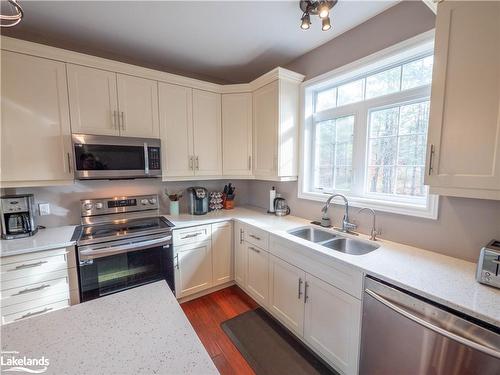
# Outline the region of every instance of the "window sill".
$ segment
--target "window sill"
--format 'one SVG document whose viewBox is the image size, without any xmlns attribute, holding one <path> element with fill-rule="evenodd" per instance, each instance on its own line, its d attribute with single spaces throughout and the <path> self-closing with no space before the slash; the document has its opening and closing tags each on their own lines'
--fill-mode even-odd
<svg viewBox="0 0 500 375">
<path fill-rule="evenodd" d="M 371 198 L 347 196 L 346 197 L 349 201 L 350 206 L 362 208 L 370 208 L 376 211 L 385 212 L 403 215 L 423 218 L 437 220 L 438 214 L 439 196 L 431 194 L 429 194 L 427 201 L 427 205 L 423 206 L 406 203 L 396 202 L 390 202 Z M 304 192 L 299 190 L 298 197 L 299 199 L 303 199 L 321 202 L 325 202 L 331 194 L 327 194 L 312 192 Z"/>
</svg>

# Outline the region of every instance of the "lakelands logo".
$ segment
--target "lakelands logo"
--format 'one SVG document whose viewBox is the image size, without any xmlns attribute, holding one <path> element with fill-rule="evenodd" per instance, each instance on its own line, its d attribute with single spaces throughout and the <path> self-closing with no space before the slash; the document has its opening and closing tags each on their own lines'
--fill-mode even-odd
<svg viewBox="0 0 500 375">
<path fill-rule="evenodd" d="M 0 358 L 1 372 L 24 372 L 34 374 L 40 374 L 46 372 L 50 363 L 48 358 L 44 356 L 33 358 L 35 357 L 19 356 L 19 352 L 15 351 L 2 351 Z"/>
</svg>

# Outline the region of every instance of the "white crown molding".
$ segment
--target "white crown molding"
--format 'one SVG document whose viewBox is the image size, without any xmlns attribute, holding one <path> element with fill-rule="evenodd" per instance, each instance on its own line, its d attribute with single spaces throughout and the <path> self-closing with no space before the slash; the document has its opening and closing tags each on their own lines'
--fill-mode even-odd
<svg viewBox="0 0 500 375">
<path fill-rule="evenodd" d="M 67 63 L 81 65 L 144 78 L 217 93 L 235 93 L 250 92 L 278 79 L 290 80 L 299 83 L 303 81 L 304 76 L 286 69 L 278 67 L 266 73 L 249 83 L 241 84 L 222 85 L 151 69 L 80 53 L 13 38 L 4 36 L 1 36 L 1 49 L 40 57 L 59 61 Z"/>
</svg>

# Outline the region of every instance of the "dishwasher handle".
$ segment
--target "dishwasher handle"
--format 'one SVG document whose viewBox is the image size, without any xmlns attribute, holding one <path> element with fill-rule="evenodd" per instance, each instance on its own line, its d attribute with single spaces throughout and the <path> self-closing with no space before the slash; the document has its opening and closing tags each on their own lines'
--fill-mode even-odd
<svg viewBox="0 0 500 375">
<path fill-rule="evenodd" d="M 500 351 L 494 349 L 483 345 L 469 339 L 461 336 L 435 325 L 430 322 L 415 315 L 408 311 L 404 308 L 388 300 L 370 289 L 365 289 L 365 292 L 373 298 L 395 312 L 411 320 L 420 325 L 446 337 L 469 347 L 496 358 L 500 359 Z"/>
</svg>

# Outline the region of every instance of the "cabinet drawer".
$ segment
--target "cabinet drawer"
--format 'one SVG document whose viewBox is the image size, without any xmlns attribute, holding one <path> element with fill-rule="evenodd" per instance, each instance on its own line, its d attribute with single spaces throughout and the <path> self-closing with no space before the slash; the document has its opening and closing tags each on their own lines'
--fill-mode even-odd
<svg viewBox="0 0 500 375">
<path fill-rule="evenodd" d="M 193 243 L 199 243 L 205 241 L 210 240 L 211 236 L 211 225 L 205 225 L 201 226 L 193 227 L 183 229 L 173 230 L 173 240 L 174 246 L 180 246 Z"/>
<path fill-rule="evenodd" d="M 250 226 L 246 226 L 245 231 L 245 240 L 248 242 L 261 248 L 261 249 L 268 250 L 269 246 L 269 235 L 266 231 Z"/>
<path fill-rule="evenodd" d="M 50 312 L 63 308 L 68 307 L 70 304 L 69 298 L 63 295 L 59 298 L 63 298 L 61 300 L 44 305 L 31 308 L 26 310 L 13 312 L 11 313 L 4 310 L 3 313 L 6 315 L 2 315 L 2 324 L 5 324 L 29 318 L 30 317 L 41 315 Z"/>
<path fill-rule="evenodd" d="M 2 264 L 1 268 L 1 278 L 2 282 L 20 278 L 28 277 L 44 273 L 67 269 L 68 268 L 67 259 L 67 254 L 61 254 L 42 258 L 23 260 L 18 262 L 7 264 Z"/>
<path fill-rule="evenodd" d="M 62 293 L 56 294 L 35 300 L 16 304 L 2 308 L 2 324 L 3 324 L 15 321 L 53 311 L 60 308 L 66 307 L 70 305 L 70 295 L 69 291 Z"/>
<path fill-rule="evenodd" d="M 70 274 L 67 272 L 60 277 L 16 287 L 11 289 L 3 290 L 1 294 L 1 307 L 3 308 L 12 305 L 33 300 L 44 298 L 56 294 L 64 293 L 70 290 Z M 74 268 L 69 271 L 74 274 L 76 271 Z M 57 272 L 51 274 L 59 276 Z M 25 279 L 16 279 L 20 281 Z"/>
</svg>

